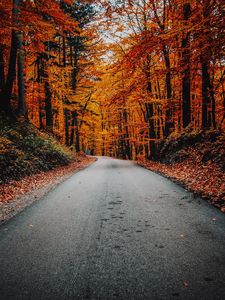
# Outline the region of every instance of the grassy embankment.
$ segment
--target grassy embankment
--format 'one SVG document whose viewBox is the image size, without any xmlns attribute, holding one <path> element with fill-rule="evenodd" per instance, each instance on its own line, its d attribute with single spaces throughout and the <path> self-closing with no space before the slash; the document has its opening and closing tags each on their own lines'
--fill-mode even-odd
<svg viewBox="0 0 225 300">
<path fill-rule="evenodd" d="M 51 136 L 36 129 L 35 127 L 24 120 L 11 120 L 13 119 L 1 115 L 0 120 L 0 184 L 8 182 L 11 180 L 19 180 L 25 176 L 45 171 L 51 170 L 57 167 L 69 164 L 73 159 L 73 155 L 70 150 L 59 143 Z"/>
</svg>

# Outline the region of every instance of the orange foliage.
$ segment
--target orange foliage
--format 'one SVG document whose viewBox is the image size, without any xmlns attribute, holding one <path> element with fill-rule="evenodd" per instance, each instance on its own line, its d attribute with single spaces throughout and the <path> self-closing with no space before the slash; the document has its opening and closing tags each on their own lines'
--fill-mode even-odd
<svg viewBox="0 0 225 300">
<path fill-rule="evenodd" d="M 177 134 L 186 127 L 224 130 L 225 111 L 224 64 L 224 36 L 222 32 L 223 27 L 224 7 L 220 1 L 205 0 L 201 1 L 183 1 L 179 0 L 165 1 L 156 0 L 148 1 L 120 1 L 113 4 L 109 1 L 58 1 L 54 0 L 26 1 L 6 1 L 0 0 L 0 20 L 0 74 L 1 110 L 17 112 L 18 102 L 21 114 L 21 101 L 25 102 L 23 114 L 38 128 L 47 130 L 57 136 L 59 140 L 76 150 L 133 159 L 140 157 L 153 158 L 157 150 L 158 142 L 172 133 Z M 11 53 L 15 50 L 18 56 L 17 62 L 18 66 L 24 61 L 24 68 L 18 72 Z M 11 43 L 11 33 L 13 43 L 13 32 L 15 41 L 23 34 L 23 46 Z M 24 90 L 21 78 L 25 78 L 25 90 L 24 97 L 20 96 Z M 11 93 L 7 83 L 13 80 L 13 89 Z M 17 4 L 18 11 L 12 13 L 13 3 Z M 20 84 L 16 83 L 17 76 Z"/>
</svg>

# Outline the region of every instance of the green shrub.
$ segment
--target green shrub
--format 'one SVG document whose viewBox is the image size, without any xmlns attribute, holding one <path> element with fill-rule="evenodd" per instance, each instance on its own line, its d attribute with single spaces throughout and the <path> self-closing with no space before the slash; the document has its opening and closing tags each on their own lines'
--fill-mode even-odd
<svg viewBox="0 0 225 300">
<path fill-rule="evenodd" d="M 59 166 L 68 164 L 73 159 L 73 153 L 69 149 L 62 145 L 53 138 L 47 134 L 39 132 L 37 129 L 26 121 L 11 119 L 0 115 L 0 183 L 4 183 L 12 179 L 17 180 L 27 175 L 49 170 Z"/>
</svg>

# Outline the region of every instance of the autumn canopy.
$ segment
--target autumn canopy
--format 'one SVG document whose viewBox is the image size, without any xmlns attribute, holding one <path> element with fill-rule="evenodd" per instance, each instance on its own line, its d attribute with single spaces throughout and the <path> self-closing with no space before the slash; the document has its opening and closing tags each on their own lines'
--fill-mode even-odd
<svg viewBox="0 0 225 300">
<path fill-rule="evenodd" d="M 0 0 L 0 103 L 1 111 L 8 115 L 15 115 L 26 118 L 39 129 L 46 131 L 68 146 L 79 152 L 133 159 L 140 157 L 155 158 L 159 143 L 170 135 L 178 135 L 184 130 L 225 130 L 225 114 L 224 21 L 225 9 L 223 1 L 205 0 L 148 0 L 120 1 L 18 0 L 5 1 Z"/>
</svg>

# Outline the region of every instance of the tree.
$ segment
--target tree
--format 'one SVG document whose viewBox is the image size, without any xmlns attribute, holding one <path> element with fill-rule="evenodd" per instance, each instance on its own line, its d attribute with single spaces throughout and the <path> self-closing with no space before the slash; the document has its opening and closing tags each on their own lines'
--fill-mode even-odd
<svg viewBox="0 0 225 300">
<path fill-rule="evenodd" d="M 191 120 L 191 76 L 190 71 L 191 73 L 190 66 L 190 32 L 187 30 L 185 30 L 183 35 L 182 42 L 182 66 L 181 64 L 182 72 L 182 100 L 183 122 L 183 128 L 187 127 L 190 124 Z M 183 4 L 183 26 L 187 26 L 191 15 L 191 6 L 189 2 Z"/>
</svg>

